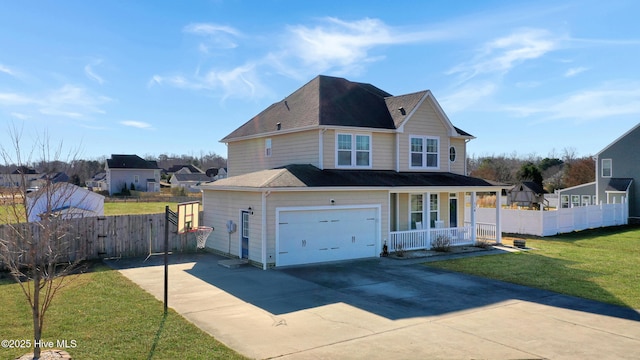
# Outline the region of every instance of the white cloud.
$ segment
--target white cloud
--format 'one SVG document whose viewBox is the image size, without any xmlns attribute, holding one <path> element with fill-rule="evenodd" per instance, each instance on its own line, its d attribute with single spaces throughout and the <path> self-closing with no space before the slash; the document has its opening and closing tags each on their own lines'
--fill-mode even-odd
<svg viewBox="0 0 640 360">
<path fill-rule="evenodd" d="M 133 127 L 141 129 L 152 129 L 152 125 L 148 123 L 139 121 L 128 120 L 126 121 L 120 121 L 120 124 L 125 125 L 123 126 Z"/>
<path fill-rule="evenodd" d="M 101 85 L 104 83 L 104 79 L 96 73 L 93 67 L 98 65 L 103 61 L 99 60 L 98 60 L 86 65 L 85 64 L 84 71 L 85 73 L 88 78 L 97 82 Z"/>
<path fill-rule="evenodd" d="M 10 115 L 15 118 L 22 120 L 25 120 L 31 118 L 27 115 L 22 113 L 15 112 L 11 112 Z"/>
<path fill-rule="evenodd" d="M 226 49 L 236 48 L 238 45 L 235 40 L 235 38 L 240 37 L 241 33 L 233 27 L 209 23 L 193 23 L 183 27 L 183 32 L 200 36 L 204 38 L 204 42 L 199 43 L 198 48 L 199 51 L 206 54 L 209 53 L 211 48 Z"/>
<path fill-rule="evenodd" d="M 80 118 L 85 118 L 91 114 L 102 114 L 106 112 L 101 107 L 112 100 L 107 97 L 92 93 L 83 87 L 67 84 L 58 89 L 53 90 L 43 94 L 24 95 L 13 93 L 0 93 L 0 106 L 16 108 L 20 111 L 14 113 L 26 115 L 34 111 L 43 115 L 65 117 L 77 119 Z"/>
<path fill-rule="evenodd" d="M 566 77 L 572 77 L 578 74 L 588 70 L 588 68 L 584 67 L 575 67 L 567 70 L 564 75 Z"/>
<path fill-rule="evenodd" d="M 605 84 L 599 88 L 588 89 L 568 94 L 559 98 L 548 99 L 527 105 L 509 106 L 504 109 L 513 112 L 517 115 L 525 117 L 537 116 L 541 122 L 560 119 L 570 119 L 577 123 L 598 119 L 629 115 L 640 115 L 640 84 L 630 83 Z"/>
<path fill-rule="evenodd" d="M 489 82 L 482 83 L 467 85 L 453 93 L 442 98 L 440 102 L 446 113 L 453 113 L 461 111 L 474 105 L 481 101 L 483 99 L 495 93 L 497 89 L 497 84 Z"/>
<path fill-rule="evenodd" d="M 508 72 L 517 65 L 526 61 L 538 58 L 559 47 L 559 38 L 555 38 L 551 33 L 545 30 L 537 29 L 521 29 L 507 36 L 496 39 L 485 44 L 471 61 L 460 64 L 449 70 L 446 74 L 455 74 L 459 75 L 463 82 L 482 74 L 503 74 Z"/>
<path fill-rule="evenodd" d="M 17 76 L 16 72 L 12 69 L 2 64 L 0 64 L 0 73 L 4 73 L 13 76 Z"/>
</svg>

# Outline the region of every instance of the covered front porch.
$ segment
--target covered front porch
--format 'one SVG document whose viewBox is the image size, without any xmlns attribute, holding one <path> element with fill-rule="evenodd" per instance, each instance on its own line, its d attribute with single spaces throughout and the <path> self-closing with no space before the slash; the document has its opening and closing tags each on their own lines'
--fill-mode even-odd
<svg viewBox="0 0 640 360">
<path fill-rule="evenodd" d="M 476 245 L 479 241 L 501 243 L 500 212 L 500 196 L 496 196 L 496 224 L 478 223 L 475 215 L 477 191 L 467 191 L 455 188 L 449 189 L 435 189 L 426 192 L 412 191 L 401 192 L 390 191 L 389 196 L 389 207 L 390 211 L 388 240 L 386 244 L 390 252 L 398 251 L 425 250 L 446 246 Z M 469 219 L 465 219 L 465 207 L 471 207 Z M 499 191 L 493 191 L 499 195 Z"/>
</svg>

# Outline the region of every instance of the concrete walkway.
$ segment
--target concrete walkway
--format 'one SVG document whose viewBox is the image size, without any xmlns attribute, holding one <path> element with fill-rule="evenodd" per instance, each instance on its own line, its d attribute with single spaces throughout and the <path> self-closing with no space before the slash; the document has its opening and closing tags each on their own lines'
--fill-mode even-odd
<svg viewBox="0 0 640 360">
<path fill-rule="evenodd" d="M 221 257 L 210 254 L 171 255 L 169 306 L 223 343 L 250 358 L 317 359 L 637 359 L 640 353 L 640 314 L 633 310 L 496 281 L 438 270 L 407 261 L 388 259 L 377 259 L 265 271 L 249 266 L 233 269 L 223 268 L 217 264 Z M 163 268 L 160 255 L 143 263 L 143 259 L 108 261 L 110 265 L 162 301 L 163 297 Z"/>
</svg>

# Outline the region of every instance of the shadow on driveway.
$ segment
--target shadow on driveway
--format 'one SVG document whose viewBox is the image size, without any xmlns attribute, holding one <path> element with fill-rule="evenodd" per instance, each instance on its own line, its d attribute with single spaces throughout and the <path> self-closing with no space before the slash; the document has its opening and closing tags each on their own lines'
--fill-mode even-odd
<svg viewBox="0 0 640 360">
<path fill-rule="evenodd" d="M 398 265 L 398 261 L 384 258 L 275 269 L 265 271 L 251 266 L 229 269 L 219 266 L 218 262 L 222 257 L 206 253 L 180 254 L 170 256 L 170 264 L 194 263 L 187 273 L 269 313 L 279 315 L 341 302 L 391 320 L 439 315 L 482 307 L 510 300 L 520 300 L 618 318 L 640 321 L 640 313 L 636 310 L 489 279 L 431 268 L 416 264 Z M 162 255 L 148 259 L 144 264 L 140 258 L 106 262 L 116 269 L 163 265 Z"/>
</svg>

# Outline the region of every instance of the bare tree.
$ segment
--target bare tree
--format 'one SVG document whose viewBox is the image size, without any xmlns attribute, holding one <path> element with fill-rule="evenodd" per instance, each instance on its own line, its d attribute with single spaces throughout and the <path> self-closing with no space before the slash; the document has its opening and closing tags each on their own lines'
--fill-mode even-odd
<svg viewBox="0 0 640 360">
<path fill-rule="evenodd" d="M 83 254 L 70 253 L 70 245 L 75 239 L 69 239 L 70 222 L 66 219 L 74 213 L 63 206 L 73 197 L 76 187 L 70 184 L 54 184 L 50 174 L 64 170 L 56 167 L 71 163 L 60 161 L 62 157 L 62 144 L 52 148 L 47 134 L 36 140 L 35 145 L 27 153 L 23 152 L 22 132 L 13 127 L 9 129 L 11 140 L 11 149 L 0 144 L 0 155 L 6 164 L 15 164 L 20 169 L 27 169 L 34 164 L 34 157 L 49 164 L 54 164 L 43 174 L 39 174 L 37 180 L 40 187 L 35 193 L 26 194 L 32 180 L 29 171 L 19 170 L 14 175 L 14 186 L 4 189 L 4 199 L 8 208 L 0 226 L 0 267 L 6 267 L 14 279 L 20 286 L 30 307 L 33 321 L 33 359 L 39 359 L 41 355 L 40 344 L 46 313 L 57 293 L 74 278 L 70 275 L 78 268 Z M 77 152 L 69 152 L 69 157 L 77 156 Z"/>
</svg>

